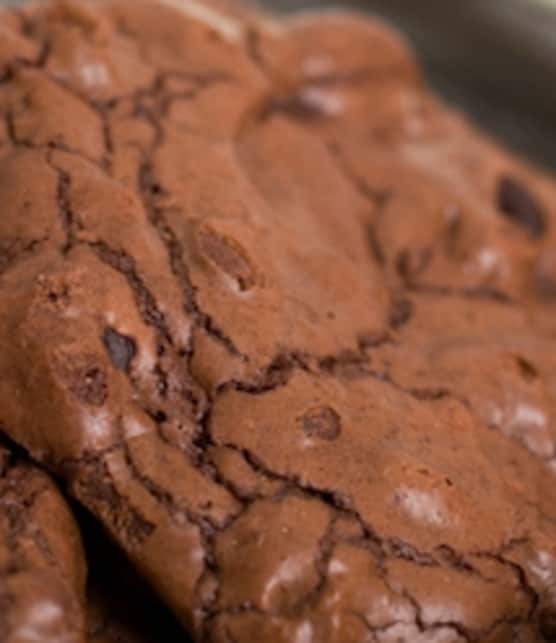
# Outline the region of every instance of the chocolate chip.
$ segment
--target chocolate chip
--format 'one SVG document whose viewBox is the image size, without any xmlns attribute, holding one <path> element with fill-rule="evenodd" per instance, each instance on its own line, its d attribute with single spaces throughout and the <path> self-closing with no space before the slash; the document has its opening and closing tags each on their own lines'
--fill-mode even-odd
<svg viewBox="0 0 556 643">
<path fill-rule="evenodd" d="M 546 231 L 546 218 L 544 210 L 537 200 L 521 182 L 509 176 L 505 176 L 500 179 L 498 187 L 498 208 L 505 216 L 528 232 L 532 238 L 540 238 Z"/>
<path fill-rule="evenodd" d="M 322 439 L 331 441 L 336 439 L 340 435 L 341 429 L 341 421 L 340 417 L 336 411 L 329 407 L 318 407 L 308 411 L 302 418 L 302 425 L 304 433 L 310 437 L 317 437 Z"/>
<path fill-rule="evenodd" d="M 112 328 L 106 328 L 102 338 L 111 360 L 115 367 L 123 371 L 127 371 L 132 360 L 136 353 L 136 344 L 134 340 L 127 336 L 120 334 Z"/>
<path fill-rule="evenodd" d="M 200 248 L 204 255 L 221 270 L 234 279 L 237 283 L 241 292 L 250 289 L 255 283 L 255 275 L 252 266 L 243 248 L 234 240 L 224 236 L 208 228 L 205 228 L 199 231 L 198 239 Z"/>
<path fill-rule="evenodd" d="M 535 367 L 527 360 L 521 356 L 517 356 L 516 361 L 518 368 L 524 380 L 528 381 L 532 381 L 538 378 L 538 373 Z"/>
</svg>

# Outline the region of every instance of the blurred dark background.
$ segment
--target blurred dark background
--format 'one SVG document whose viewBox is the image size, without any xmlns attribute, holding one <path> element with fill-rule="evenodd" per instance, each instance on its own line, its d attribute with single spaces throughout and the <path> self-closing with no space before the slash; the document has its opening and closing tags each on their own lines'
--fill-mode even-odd
<svg viewBox="0 0 556 643">
<path fill-rule="evenodd" d="M 394 24 L 406 34 L 417 49 L 427 71 L 429 80 L 446 99 L 471 114 L 476 122 L 519 152 L 556 170 L 556 0 L 343 0 L 258 0 L 276 11 L 287 12 L 308 8 L 333 7 L 350 8 L 374 13 Z"/>
</svg>

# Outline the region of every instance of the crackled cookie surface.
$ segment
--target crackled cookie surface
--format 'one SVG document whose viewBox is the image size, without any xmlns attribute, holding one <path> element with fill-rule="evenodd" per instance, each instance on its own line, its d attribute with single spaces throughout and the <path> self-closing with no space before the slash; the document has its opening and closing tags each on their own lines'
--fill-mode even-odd
<svg viewBox="0 0 556 643">
<path fill-rule="evenodd" d="M 382 25 L 334 12 L 278 22 L 226 2 L 108 0 L 46 3 L 3 14 L 0 30 L 0 426 L 38 464 L 62 477 L 69 493 L 95 517 L 196 641 L 220 643 L 467 643 L 547 643 L 556 637 L 556 384 L 553 345 L 556 334 L 556 189 L 549 179 L 507 155 L 430 96 L 406 47 Z"/>
<path fill-rule="evenodd" d="M 36 641 L 47 643 L 85 643 L 84 603 L 85 563 L 78 529 L 60 492 L 47 475 L 17 457 L 0 443 L 0 641 L 7 643 L 32 643 Z"/>
</svg>

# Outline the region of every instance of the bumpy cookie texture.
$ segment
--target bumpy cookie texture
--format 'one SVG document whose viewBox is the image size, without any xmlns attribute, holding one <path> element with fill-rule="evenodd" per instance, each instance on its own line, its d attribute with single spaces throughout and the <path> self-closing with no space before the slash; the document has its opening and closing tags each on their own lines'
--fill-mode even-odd
<svg viewBox="0 0 556 643">
<path fill-rule="evenodd" d="M 556 291 L 556 189 L 549 179 L 507 155 L 430 97 L 405 46 L 383 25 L 336 13 L 277 22 L 222 2 L 108 0 L 104 2 L 49 2 L 4 15 L 0 53 L 0 302 L 0 425 L 37 461 L 63 478 L 70 493 L 94 515 L 194 638 L 205 643 L 387 643 L 548 642 L 556 637 L 556 386 L 552 353 Z"/>
<path fill-rule="evenodd" d="M 48 643 L 85 643 L 84 601 L 85 563 L 78 529 L 60 492 L 48 476 L 31 465 L 19 460 L 6 448 L 0 444 L 0 640 L 4 643 L 30 643 L 37 641 Z"/>
</svg>

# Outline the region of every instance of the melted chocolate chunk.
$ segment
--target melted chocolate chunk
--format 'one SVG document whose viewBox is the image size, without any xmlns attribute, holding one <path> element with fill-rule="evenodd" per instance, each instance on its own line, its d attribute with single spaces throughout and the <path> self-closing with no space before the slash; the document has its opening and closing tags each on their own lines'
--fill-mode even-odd
<svg viewBox="0 0 556 643">
<path fill-rule="evenodd" d="M 302 417 L 302 424 L 304 433 L 309 437 L 316 437 L 329 441 L 337 439 L 341 432 L 341 421 L 340 417 L 336 411 L 329 407 L 319 407 L 310 410 Z"/>
<path fill-rule="evenodd" d="M 529 233 L 532 238 L 538 238 L 544 235 L 546 231 L 546 216 L 544 210 L 538 201 L 524 185 L 516 179 L 508 176 L 503 176 L 500 180 L 498 187 L 498 208 L 506 217 Z"/>
<path fill-rule="evenodd" d="M 528 360 L 520 356 L 516 356 L 516 361 L 518 368 L 524 380 L 528 381 L 532 381 L 536 380 L 539 376 L 538 372 L 534 365 Z"/>
<path fill-rule="evenodd" d="M 236 281 L 240 290 L 244 291 L 249 289 L 253 286 L 255 281 L 254 272 L 245 252 L 235 240 L 220 235 L 211 229 L 207 228 L 200 231 L 199 236 L 199 241 L 200 247 L 205 256 L 213 262 L 217 267 Z"/>
<path fill-rule="evenodd" d="M 136 353 L 136 342 L 131 338 L 121 334 L 109 327 L 105 329 L 103 336 L 103 342 L 107 350 L 111 360 L 115 367 L 124 371 L 128 371 L 130 364 Z"/>
</svg>

